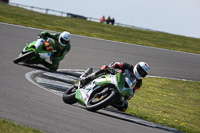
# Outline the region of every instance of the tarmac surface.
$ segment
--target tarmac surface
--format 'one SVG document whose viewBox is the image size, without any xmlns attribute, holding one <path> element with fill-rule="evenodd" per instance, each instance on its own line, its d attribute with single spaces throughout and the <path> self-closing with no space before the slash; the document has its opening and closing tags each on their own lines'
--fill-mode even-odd
<svg viewBox="0 0 200 133">
<path fill-rule="evenodd" d="M 0 117 L 25 125 L 38 128 L 48 133 L 62 133 L 66 132 L 75 133 L 79 132 L 83 133 L 98 132 L 100 133 L 105 132 L 126 133 L 130 132 L 145 133 L 156 133 L 177 132 L 177 130 L 165 128 L 161 128 L 142 123 L 138 119 L 133 117 L 129 118 L 123 116 L 123 115 L 127 116 L 129 114 L 124 114 L 120 112 L 116 112 L 112 110 L 100 110 L 95 113 L 86 110 L 77 104 L 73 105 L 68 105 L 63 102 L 61 97 L 52 93 L 51 93 L 28 81 L 25 74 L 38 70 L 38 69 L 43 72 L 48 72 L 42 66 L 34 67 L 13 64 L 13 59 L 18 56 L 19 52 L 22 50 L 26 43 L 29 43 L 37 39 L 37 36 L 42 30 L 0 23 L 0 47 L 1 45 L 0 54 L 0 60 L 1 62 L 0 67 L 1 71 L 0 76 Z M 108 64 L 113 61 L 121 61 L 135 64 L 140 61 L 145 61 L 150 65 L 151 69 L 150 75 L 174 78 L 200 81 L 199 77 L 200 73 L 199 69 L 200 65 L 199 59 L 200 55 L 153 48 L 116 42 L 73 35 L 71 40 L 72 49 L 61 63 L 59 69 L 79 69 L 83 70 L 92 67 L 96 69 L 100 68 L 103 64 Z"/>
</svg>

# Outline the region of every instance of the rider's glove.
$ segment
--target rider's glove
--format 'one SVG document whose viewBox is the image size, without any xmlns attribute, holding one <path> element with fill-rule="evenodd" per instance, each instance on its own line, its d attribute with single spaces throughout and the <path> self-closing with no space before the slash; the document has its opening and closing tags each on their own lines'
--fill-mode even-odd
<svg viewBox="0 0 200 133">
<path fill-rule="evenodd" d="M 110 73 L 112 74 L 116 74 L 116 72 L 114 68 L 110 66 L 107 68 Z"/>
<path fill-rule="evenodd" d="M 101 68 L 102 71 L 107 71 L 112 74 L 116 74 L 116 73 L 115 69 L 111 66 L 103 65 Z"/>
</svg>

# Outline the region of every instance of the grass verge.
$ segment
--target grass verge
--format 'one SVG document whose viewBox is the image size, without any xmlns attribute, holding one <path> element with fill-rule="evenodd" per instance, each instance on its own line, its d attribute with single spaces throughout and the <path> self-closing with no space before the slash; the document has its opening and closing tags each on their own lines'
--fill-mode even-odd
<svg viewBox="0 0 200 133">
<path fill-rule="evenodd" d="M 0 120 L 0 133 L 41 133 L 43 132 L 39 130 L 34 128 L 26 127 L 16 123 L 9 121 L 1 119 Z"/>
<path fill-rule="evenodd" d="M 129 102 L 129 106 L 126 112 L 135 116 L 142 118 L 146 120 L 164 125 L 170 127 L 172 127 L 184 132 L 194 133 L 198 133 L 200 130 L 200 82 L 187 81 L 167 79 L 163 78 L 144 78 L 143 81 L 143 85 L 137 93 Z"/>
<path fill-rule="evenodd" d="M 173 50 L 195 53 L 200 54 L 200 39 L 181 36 L 158 32 L 149 31 L 123 27 L 110 25 L 84 20 L 57 16 L 43 14 L 35 12 L 21 8 L 0 3 L 0 21 L 2 22 L 26 26 L 62 32 L 66 30 L 74 34 L 92 37 L 123 42 L 136 44 L 149 46 L 168 49 Z"/>
</svg>

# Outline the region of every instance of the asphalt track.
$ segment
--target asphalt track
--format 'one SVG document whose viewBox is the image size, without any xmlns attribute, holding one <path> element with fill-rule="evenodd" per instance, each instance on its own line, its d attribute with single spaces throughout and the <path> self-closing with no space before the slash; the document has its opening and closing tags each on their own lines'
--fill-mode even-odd
<svg viewBox="0 0 200 133">
<path fill-rule="evenodd" d="M 116 132 L 114 133 L 122 132 L 126 133 L 130 132 L 153 133 L 163 133 L 168 131 L 147 126 L 146 126 L 139 123 L 123 119 L 121 117 L 115 116 L 102 110 L 95 113 L 87 111 L 80 106 L 76 105 L 72 106 L 64 104 L 61 97 L 44 90 L 25 79 L 25 74 L 38 68 L 28 67 L 14 64 L 12 61 L 19 53 L 25 45 L 25 43 L 30 42 L 36 39 L 41 30 L 16 26 L 0 23 L 0 60 L 1 62 L 0 67 L 1 71 L 0 76 L 0 117 L 33 127 L 39 128 L 46 132 L 50 133 L 79 132 L 83 133 L 98 132 L 100 133 L 105 132 Z M 132 63 L 136 63 L 140 61 L 146 61 L 151 67 L 151 75 L 192 80 L 200 81 L 199 74 L 200 63 L 199 59 L 200 55 L 194 54 L 184 53 L 147 47 L 143 47 L 136 45 L 125 44 L 117 42 L 95 39 L 73 35 L 71 43 L 72 44 L 72 48 L 70 52 L 61 63 L 60 69 L 84 69 L 91 67 L 97 69 L 104 64 L 108 64 L 113 61 L 122 61 Z"/>
</svg>

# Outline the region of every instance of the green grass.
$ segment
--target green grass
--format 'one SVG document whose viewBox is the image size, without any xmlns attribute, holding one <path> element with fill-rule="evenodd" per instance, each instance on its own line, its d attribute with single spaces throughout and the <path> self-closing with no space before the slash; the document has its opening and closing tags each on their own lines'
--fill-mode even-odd
<svg viewBox="0 0 200 133">
<path fill-rule="evenodd" d="M 21 8 L 0 3 L 0 21 L 2 22 L 38 28 L 62 32 L 62 31 L 66 30 L 74 34 L 117 41 L 149 46 L 168 49 L 180 51 L 200 54 L 200 39 L 193 38 L 157 32 L 148 31 L 109 25 L 83 20 L 56 16 L 37 13 Z M 137 93 L 129 102 L 129 107 L 126 112 L 138 117 L 140 117 L 146 120 L 162 124 L 166 126 L 173 127 L 181 131 L 186 132 L 196 133 L 200 131 L 200 82 L 183 81 L 179 80 L 175 80 L 160 78 L 147 78 L 143 80 L 143 86 Z M 9 125 L 6 131 L 15 126 Z M 4 126 L 5 122 L 1 122 L 0 126 Z M 12 133 L 21 131 L 16 129 Z"/>
<path fill-rule="evenodd" d="M 173 127 L 181 131 L 185 132 L 196 133 L 200 131 L 200 82 L 184 81 L 180 80 L 176 80 L 161 78 L 144 78 L 143 81 L 143 85 L 137 93 L 129 102 L 129 106 L 126 112 L 135 116 L 140 117 L 146 120 L 161 124 L 169 127 Z"/>
<path fill-rule="evenodd" d="M 200 39 L 181 36 L 164 33 L 136 29 L 109 25 L 85 20 L 56 16 L 43 14 L 35 12 L 21 8 L 0 3 L 0 21 L 2 22 L 14 24 L 27 26 L 44 29 L 49 30 L 57 31 L 61 32 L 66 30 L 74 34 L 81 35 L 98 38 L 111 40 L 130 43 L 149 46 L 168 49 L 173 50 L 188 52 L 200 54 Z"/>
<path fill-rule="evenodd" d="M 9 121 L 1 119 L 0 120 L 0 133 L 41 133 L 43 132 L 37 129 L 26 127 L 16 123 Z"/>
</svg>

